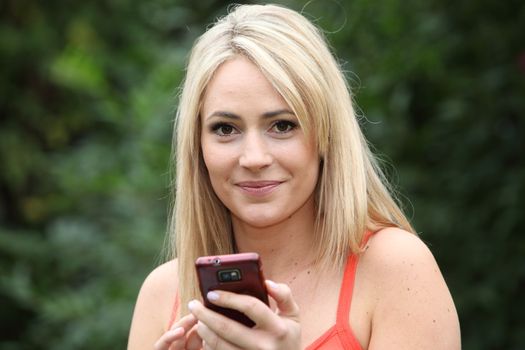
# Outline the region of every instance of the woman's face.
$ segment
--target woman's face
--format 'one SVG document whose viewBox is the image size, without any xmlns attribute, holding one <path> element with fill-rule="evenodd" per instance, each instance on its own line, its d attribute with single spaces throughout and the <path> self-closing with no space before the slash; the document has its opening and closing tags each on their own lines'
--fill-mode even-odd
<svg viewBox="0 0 525 350">
<path fill-rule="evenodd" d="M 232 213 L 234 219 L 250 226 L 261 228 L 277 224 L 300 212 L 313 217 L 313 194 L 318 179 L 319 157 L 312 137 L 307 138 L 299 126 L 298 120 L 288 105 L 255 65 L 245 58 L 239 57 L 221 64 L 207 87 L 203 102 L 200 119 L 202 126 L 201 143 L 204 159 L 214 191 L 222 202 Z"/>
</svg>

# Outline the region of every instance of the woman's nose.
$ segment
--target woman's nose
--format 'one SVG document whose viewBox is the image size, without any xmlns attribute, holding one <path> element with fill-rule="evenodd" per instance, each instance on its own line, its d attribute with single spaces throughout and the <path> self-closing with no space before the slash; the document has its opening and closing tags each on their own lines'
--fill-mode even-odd
<svg viewBox="0 0 525 350">
<path fill-rule="evenodd" d="M 268 166 L 272 163 L 273 159 L 268 147 L 265 142 L 262 136 L 255 132 L 245 134 L 242 146 L 243 148 L 240 156 L 239 161 L 240 166 L 249 169 L 253 171 L 258 171 Z"/>
</svg>

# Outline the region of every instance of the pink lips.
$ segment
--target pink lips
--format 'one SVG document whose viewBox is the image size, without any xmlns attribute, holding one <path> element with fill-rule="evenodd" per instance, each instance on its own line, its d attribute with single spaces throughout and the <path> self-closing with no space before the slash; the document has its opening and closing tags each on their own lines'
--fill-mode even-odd
<svg viewBox="0 0 525 350">
<path fill-rule="evenodd" d="M 272 192 L 283 182 L 277 181 L 246 181 L 240 182 L 235 184 L 242 189 L 245 193 L 256 196 L 263 196 Z"/>
</svg>

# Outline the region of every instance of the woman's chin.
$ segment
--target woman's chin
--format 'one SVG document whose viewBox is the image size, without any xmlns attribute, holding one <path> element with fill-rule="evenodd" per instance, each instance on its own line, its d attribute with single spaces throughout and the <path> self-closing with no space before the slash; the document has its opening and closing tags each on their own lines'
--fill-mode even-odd
<svg viewBox="0 0 525 350">
<path fill-rule="evenodd" d="M 239 215 L 234 215 L 235 219 L 234 220 L 242 227 L 249 227 L 258 229 L 262 229 L 269 228 L 278 224 L 284 220 L 286 216 L 280 215 L 268 215 L 268 213 L 262 213 L 258 212 L 258 213 L 243 214 Z"/>
</svg>

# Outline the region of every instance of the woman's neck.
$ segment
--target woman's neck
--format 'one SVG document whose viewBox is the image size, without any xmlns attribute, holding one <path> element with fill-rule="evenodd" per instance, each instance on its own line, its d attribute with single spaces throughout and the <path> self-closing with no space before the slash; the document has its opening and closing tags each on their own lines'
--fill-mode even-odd
<svg viewBox="0 0 525 350">
<path fill-rule="evenodd" d="M 256 252 L 260 255 L 264 269 L 265 277 L 283 282 L 288 280 L 296 274 L 312 265 L 315 255 L 315 208 L 312 197 L 304 206 L 287 219 L 269 227 L 253 227 L 235 217 L 232 218 L 234 235 L 237 248 L 239 252 Z"/>
</svg>

